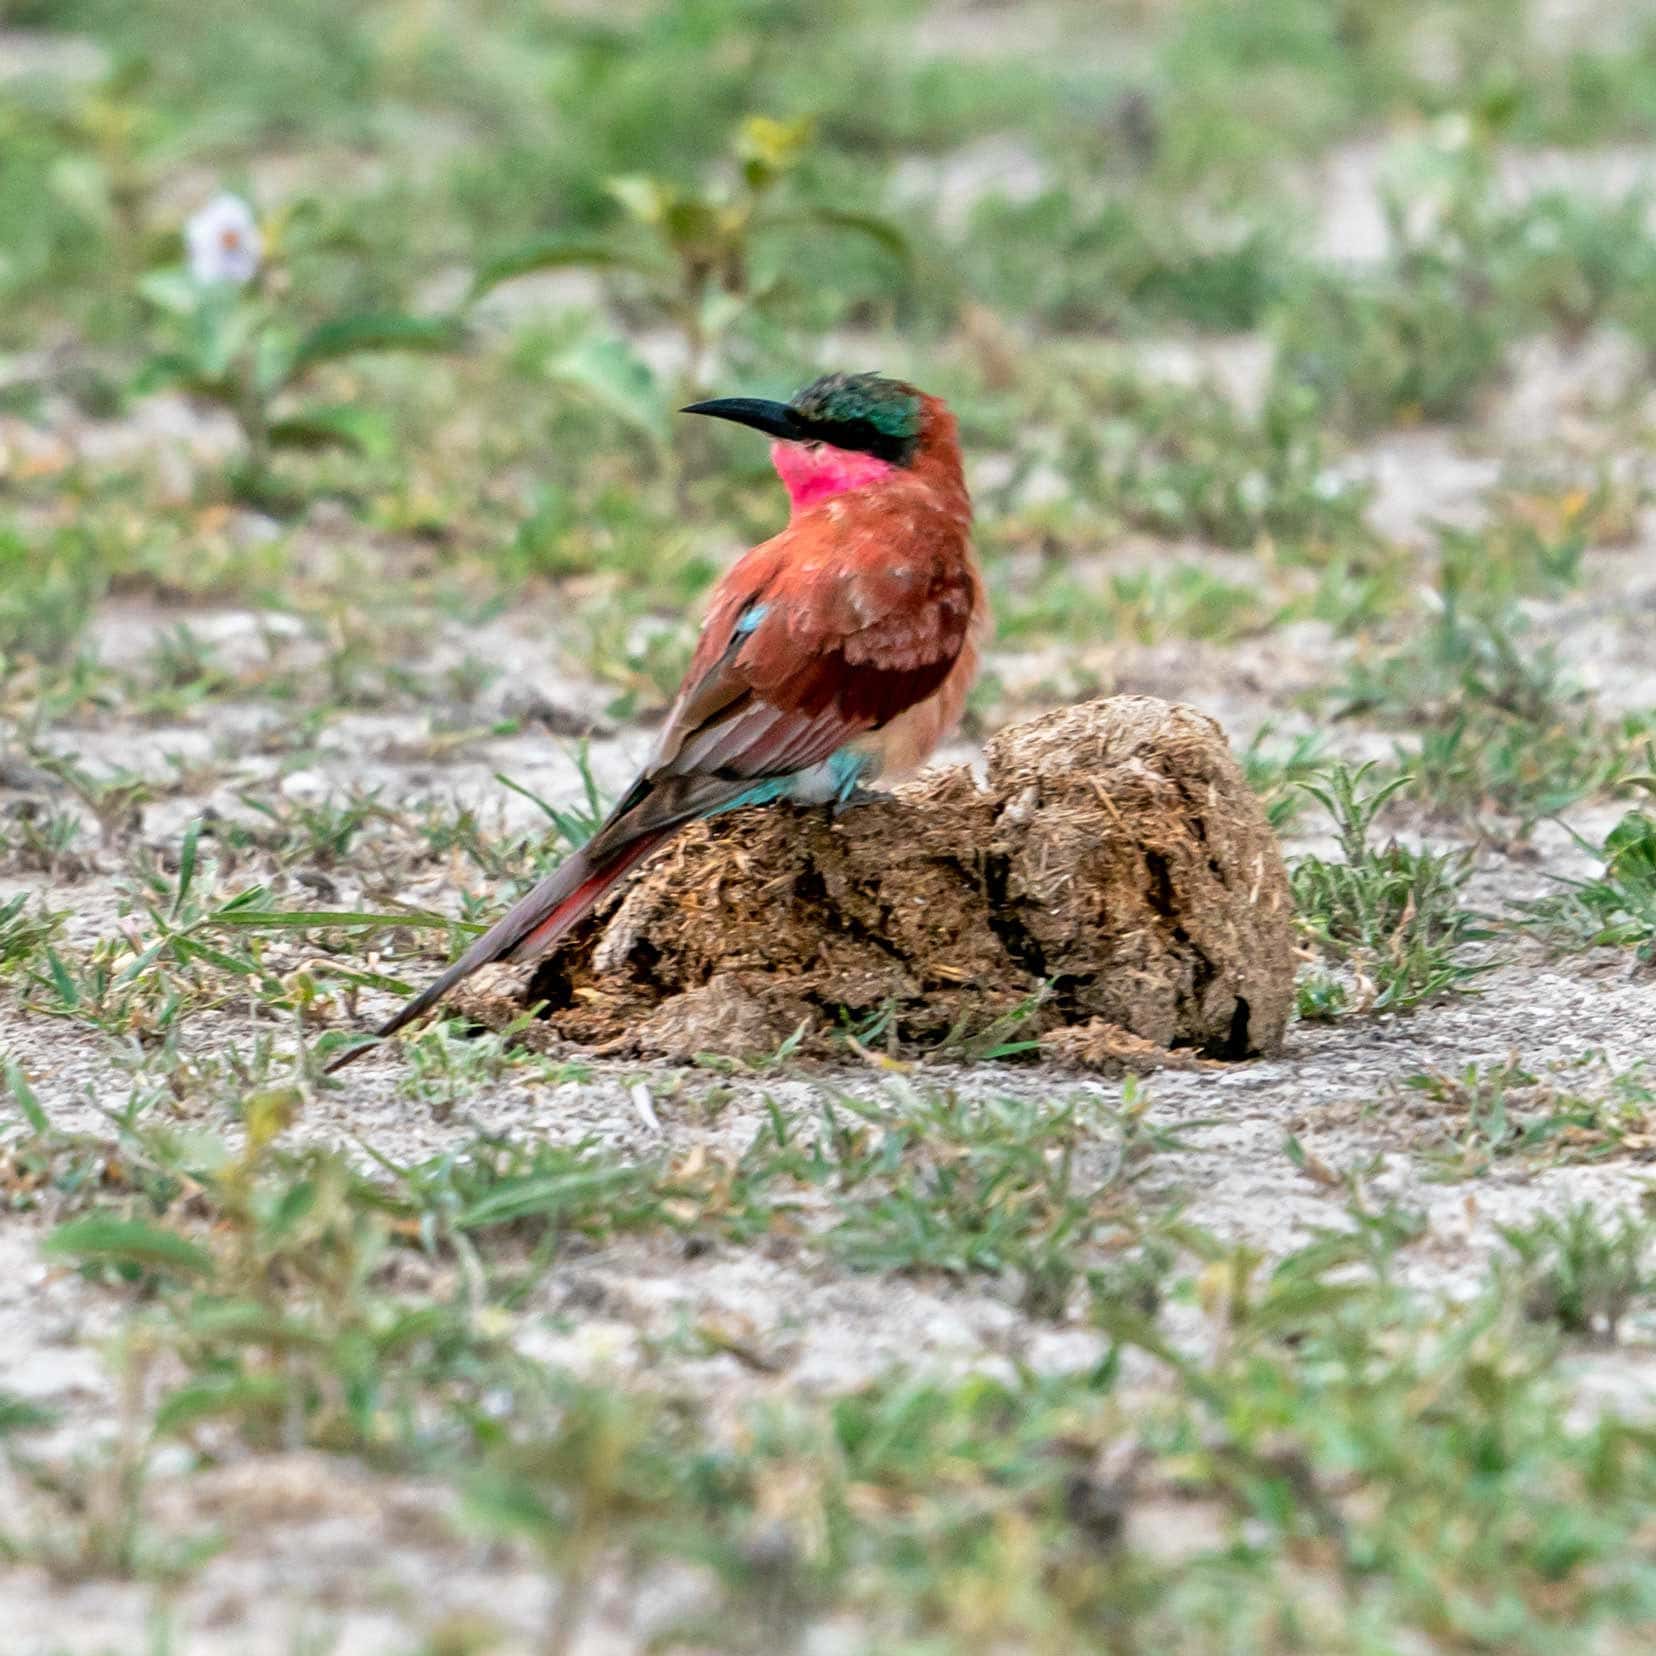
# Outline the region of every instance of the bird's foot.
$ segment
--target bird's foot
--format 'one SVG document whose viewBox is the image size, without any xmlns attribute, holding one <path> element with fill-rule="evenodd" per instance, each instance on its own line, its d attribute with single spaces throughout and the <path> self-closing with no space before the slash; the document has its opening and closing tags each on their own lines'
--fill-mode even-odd
<svg viewBox="0 0 1656 1656">
<path fill-rule="evenodd" d="M 852 809 L 880 801 L 888 796 L 879 790 L 862 786 L 858 784 L 831 802 L 830 809 L 832 817 L 837 820 Z"/>
</svg>

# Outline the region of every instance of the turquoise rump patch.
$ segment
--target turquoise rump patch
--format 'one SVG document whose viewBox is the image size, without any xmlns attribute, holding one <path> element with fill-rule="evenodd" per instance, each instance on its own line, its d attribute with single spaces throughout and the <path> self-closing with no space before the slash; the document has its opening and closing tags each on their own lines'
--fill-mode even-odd
<svg viewBox="0 0 1656 1656">
<path fill-rule="evenodd" d="M 844 746 L 831 755 L 821 767 L 790 775 L 763 779 L 720 807 L 715 812 L 795 798 L 808 803 L 844 803 L 851 797 L 870 768 L 873 756 Z"/>
</svg>

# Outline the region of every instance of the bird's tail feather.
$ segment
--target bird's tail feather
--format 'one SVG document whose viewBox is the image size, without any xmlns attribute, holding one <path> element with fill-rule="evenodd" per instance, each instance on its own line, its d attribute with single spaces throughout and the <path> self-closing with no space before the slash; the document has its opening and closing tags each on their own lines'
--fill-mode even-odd
<svg viewBox="0 0 1656 1656">
<path fill-rule="evenodd" d="M 386 1039 L 425 1013 L 456 985 L 483 966 L 503 960 L 525 961 L 549 949 L 594 906 L 608 888 L 673 831 L 676 823 L 648 830 L 607 851 L 594 856 L 596 840 L 574 853 L 514 905 L 450 967 L 374 1032 L 376 1042 Z M 351 1049 L 326 1065 L 326 1073 L 334 1073 L 371 1048 L 366 1045 Z"/>
</svg>

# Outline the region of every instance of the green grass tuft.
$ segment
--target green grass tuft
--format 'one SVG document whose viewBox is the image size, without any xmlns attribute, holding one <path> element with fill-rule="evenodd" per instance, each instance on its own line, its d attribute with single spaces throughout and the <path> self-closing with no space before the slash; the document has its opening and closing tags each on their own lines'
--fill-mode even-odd
<svg viewBox="0 0 1656 1656">
<path fill-rule="evenodd" d="M 1327 1017 L 1346 1012 L 1404 1012 L 1443 994 L 1468 990 L 1488 962 L 1473 960 L 1468 950 L 1488 935 L 1481 917 L 1462 905 L 1462 893 L 1472 869 L 1468 853 L 1409 849 L 1394 839 L 1374 846 L 1370 832 L 1383 806 L 1414 779 L 1401 777 L 1364 789 L 1373 765 L 1353 769 L 1339 763 L 1322 783 L 1300 784 L 1326 809 L 1340 841 L 1341 862 L 1308 855 L 1293 864 L 1291 879 L 1301 926 L 1326 963 L 1301 984 L 1299 1006 L 1302 1017 Z"/>
</svg>

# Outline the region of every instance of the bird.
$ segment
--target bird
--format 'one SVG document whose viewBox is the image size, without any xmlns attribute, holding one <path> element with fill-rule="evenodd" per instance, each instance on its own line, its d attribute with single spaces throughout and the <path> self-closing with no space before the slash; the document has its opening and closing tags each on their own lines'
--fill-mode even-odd
<svg viewBox="0 0 1656 1656">
<path fill-rule="evenodd" d="M 735 396 L 697 402 L 680 411 L 739 424 L 772 437 L 771 460 L 790 500 L 788 525 L 735 561 L 714 589 L 689 667 L 648 762 L 589 840 L 519 900 L 430 985 L 326 1068 L 334 1072 L 420 1017 L 462 981 L 489 963 L 530 961 L 544 955 L 625 875 L 685 824 L 742 806 L 784 801 L 845 807 L 874 779 L 914 770 L 958 725 L 990 619 L 985 587 L 971 542 L 972 511 L 955 417 L 944 402 L 905 381 L 875 373 L 830 373 L 811 382 L 787 401 Z"/>
</svg>

